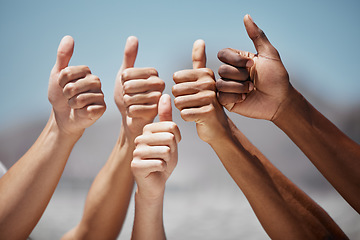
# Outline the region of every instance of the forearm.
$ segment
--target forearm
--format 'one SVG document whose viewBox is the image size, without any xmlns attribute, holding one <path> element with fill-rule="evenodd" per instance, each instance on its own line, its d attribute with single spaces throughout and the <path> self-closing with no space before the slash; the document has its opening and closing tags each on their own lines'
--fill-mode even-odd
<svg viewBox="0 0 360 240">
<path fill-rule="evenodd" d="M 126 216 L 128 207 L 132 192 L 134 183 L 133 177 L 130 169 L 130 165 L 134 148 L 134 139 L 126 136 L 122 127 L 120 135 L 108 160 L 96 177 L 89 191 L 86 201 L 83 216 L 81 221 L 77 227 L 63 237 L 63 239 L 116 239 L 121 229 Z"/>
<path fill-rule="evenodd" d="M 65 136 L 59 130 L 55 122 L 53 114 L 52 113 L 49 121 L 38 138 L 32 146 L 18 162 L 0 179 L 0 239 L 14 239 L 25 238 L 30 234 L 42 215 L 59 181 L 71 151 L 74 145 L 80 136 Z"/>
<path fill-rule="evenodd" d="M 257 157 L 244 149 L 234 136 L 227 139 L 218 139 L 218 142 L 214 142 L 210 144 L 217 154 L 225 167 L 231 176 L 245 195 L 267 234 L 273 239 L 286 239 L 290 236 L 294 239 L 310 239 L 315 238 L 301 223 L 298 217 L 294 215 L 282 197 L 268 173 Z"/>
<path fill-rule="evenodd" d="M 360 203 L 358 200 L 360 196 L 360 170 L 359 166 L 360 162 L 360 146 L 349 138 L 325 117 L 312 106 L 300 93 L 293 89 L 291 96 L 280 108 L 273 122 L 289 136 L 294 142 L 305 154 L 325 177 L 349 203 L 356 210 L 360 213 Z"/>
<path fill-rule="evenodd" d="M 282 197 L 291 211 L 298 216 L 305 228 L 309 229 L 313 233 L 319 238 L 329 237 L 330 236 L 336 239 L 347 239 L 347 237 L 339 227 L 325 211 L 305 193 L 294 184 L 271 163 L 245 136 L 242 132 L 237 129 L 233 122 L 229 119 L 229 125 L 234 136 L 245 149 L 252 155 L 258 158 L 265 168 Z"/>
<path fill-rule="evenodd" d="M 135 213 L 132 237 L 133 240 L 140 240 L 144 239 L 151 240 L 159 240 L 166 239 L 163 223 L 163 195 L 156 199 L 149 199 L 144 197 L 137 191 L 135 194 Z"/>
</svg>

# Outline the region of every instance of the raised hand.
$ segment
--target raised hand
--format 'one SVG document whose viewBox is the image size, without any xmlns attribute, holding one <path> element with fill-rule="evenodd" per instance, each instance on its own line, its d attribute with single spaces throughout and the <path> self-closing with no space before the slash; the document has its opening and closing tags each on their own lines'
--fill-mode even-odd
<svg viewBox="0 0 360 240">
<path fill-rule="evenodd" d="M 48 98 L 53 107 L 54 114 L 57 124 L 62 131 L 67 134 L 82 134 L 85 129 L 93 124 L 96 120 L 102 116 L 106 109 L 106 105 L 104 101 L 104 96 L 101 89 L 101 83 L 99 78 L 91 73 L 90 69 L 86 66 L 68 66 L 70 60 L 72 56 L 74 47 L 74 42 L 73 38 L 69 36 L 65 36 L 61 41 L 58 49 L 56 62 L 51 72 L 49 81 Z"/>
<path fill-rule="evenodd" d="M 153 199 L 163 198 L 165 187 L 165 183 L 173 171 L 177 163 L 178 157 L 177 145 L 181 138 L 180 132 L 176 124 L 172 120 L 172 109 L 170 96 L 165 94 L 160 99 L 158 108 L 159 116 L 159 122 L 149 124 L 144 127 L 142 135 L 138 136 L 135 140 L 136 148 L 133 154 L 134 157 L 131 164 L 131 168 L 137 184 L 138 188 L 137 192 L 141 197 Z"/>
<path fill-rule="evenodd" d="M 174 102 L 176 107 L 180 110 L 182 118 L 186 121 L 192 121 L 196 122 L 197 130 L 199 137 L 204 141 L 208 143 L 213 140 L 220 139 L 217 137 L 228 132 L 226 116 L 221 105 L 219 103 L 216 96 L 216 90 L 213 70 L 206 68 L 206 61 L 205 44 L 203 40 L 197 40 L 194 44 L 192 53 L 193 69 L 179 71 L 173 74 L 173 80 L 177 84 L 173 86 L 172 91 L 175 97 Z"/>
<path fill-rule="evenodd" d="M 153 68 L 134 68 L 135 61 L 137 56 L 138 46 L 138 39 L 132 36 L 128 38 L 125 46 L 123 62 L 119 70 L 116 78 L 114 98 L 115 102 L 123 117 L 123 124 L 127 131 L 135 137 L 141 134 L 143 127 L 147 124 L 152 122 L 157 115 L 158 101 L 165 87 L 165 83 L 158 76 L 158 72 Z"/>
<path fill-rule="evenodd" d="M 258 54 L 228 48 L 220 50 L 218 54 L 218 59 L 226 64 L 220 67 L 218 72 L 222 79 L 217 80 L 216 86 L 218 91 L 218 98 L 220 103 L 231 112 L 235 112 L 248 117 L 272 120 L 274 119 L 279 108 L 293 89 L 289 81 L 289 77 L 287 72 L 281 61 L 280 57 L 277 51 L 271 44 L 261 29 L 255 24 L 250 16 L 246 15 L 244 18 L 244 22 L 248 35 L 253 42 Z"/>
</svg>

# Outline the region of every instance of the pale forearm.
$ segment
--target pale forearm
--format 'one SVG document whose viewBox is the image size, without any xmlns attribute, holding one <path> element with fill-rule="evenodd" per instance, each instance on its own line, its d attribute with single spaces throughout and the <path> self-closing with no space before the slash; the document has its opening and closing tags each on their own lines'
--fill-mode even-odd
<svg viewBox="0 0 360 240">
<path fill-rule="evenodd" d="M 8 239 L 19 238 L 24 238 L 29 235 L 39 220 L 47 205 L 59 181 L 71 151 L 74 145 L 80 136 L 66 136 L 62 133 L 58 129 L 52 114 L 46 126 L 38 138 L 29 150 L 25 154 L 0 180 L 0 238 Z"/>
<path fill-rule="evenodd" d="M 116 239 L 121 229 L 126 216 L 127 211 L 133 188 L 134 182 L 130 168 L 130 164 L 132 157 L 132 153 L 134 149 L 133 138 L 126 137 L 122 128 L 122 130 L 118 140 L 108 160 L 95 179 L 90 189 L 86 200 L 83 217 L 80 223 L 72 232 L 76 239 Z M 63 239 L 70 239 L 68 234 L 63 237 Z"/>
<path fill-rule="evenodd" d="M 135 213 L 133 229 L 132 236 L 131 240 L 140 240 L 144 239 L 151 240 L 162 240 L 166 239 L 163 223 L 163 195 L 156 199 L 148 199 L 144 197 L 137 191 L 135 195 Z"/>
<path fill-rule="evenodd" d="M 360 203 L 358 200 L 360 196 L 360 168 L 358 167 L 360 162 L 360 146 L 349 138 L 332 123 L 312 106 L 303 96 L 294 89 L 288 101 L 282 105 L 274 121 L 274 123 L 285 132 L 304 153 L 327 179 L 352 206 L 356 210 L 360 213 Z"/>
</svg>

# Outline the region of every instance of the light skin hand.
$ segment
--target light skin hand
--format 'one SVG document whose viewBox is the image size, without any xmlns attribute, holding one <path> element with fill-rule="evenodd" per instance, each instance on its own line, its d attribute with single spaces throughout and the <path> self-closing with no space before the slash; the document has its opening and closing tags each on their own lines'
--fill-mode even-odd
<svg viewBox="0 0 360 240">
<path fill-rule="evenodd" d="M 271 44 L 261 29 L 255 24 L 250 16 L 247 14 L 244 18 L 244 22 L 248 35 L 253 42 L 258 54 L 228 48 L 218 51 L 218 59 L 224 63 L 218 70 L 221 79 L 217 80 L 216 86 L 218 91 L 218 99 L 221 104 L 230 111 L 249 117 L 261 119 L 274 120 L 281 105 L 294 90 L 289 81 L 289 77 L 287 71 L 282 63 L 278 52 Z"/>
<path fill-rule="evenodd" d="M 131 36 L 127 40 L 124 52 L 124 56 L 123 63 L 119 70 L 116 78 L 114 98 L 117 106 L 123 117 L 123 126 L 126 132 L 134 138 L 141 134 L 143 127 L 147 124 L 153 121 L 157 114 L 157 104 L 165 87 L 165 83 L 158 76 L 157 71 L 153 68 L 134 68 L 136 58 L 138 49 L 138 38 Z"/>
<path fill-rule="evenodd" d="M 172 112 L 170 96 L 165 94 L 160 99 L 158 109 L 160 122 L 148 124 L 144 127 L 143 134 L 136 138 L 135 142 L 136 146 L 133 155 L 134 157 L 131 164 L 131 169 L 137 184 L 137 190 L 135 194 L 135 215 L 132 235 L 131 239 L 135 240 L 138 239 L 166 239 L 163 221 L 163 202 L 166 182 L 176 166 L 178 159 L 178 154 L 177 145 L 181 138 L 180 132 L 176 124 L 172 120 Z"/>
<path fill-rule="evenodd" d="M 164 95 L 160 98 L 159 107 L 159 122 L 146 125 L 143 130 L 143 134 L 139 136 L 135 139 L 136 148 L 133 154 L 134 158 L 131 164 L 131 168 L 138 187 L 138 193 L 144 197 L 152 199 L 162 198 L 165 190 L 165 183 L 173 171 L 177 163 L 178 158 L 177 145 L 181 138 L 180 132 L 176 124 L 172 122 L 171 107 L 171 100 L 169 95 Z"/>
<path fill-rule="evenodd" d="M 173 79 L 176 84 L 172 87 L 172 92 L 175 97 L 174 102 L 175 106 L 180 110 L 181 116 L 185 121 L 192 121 L 196 122 L 197 131 L 199 136 L 204 142 L 209 142 L 220 138 L 218 137 L 229 133 L 226 117 L 223 108 L 217 100 L 215 89 L 216 89 L 214 75 L 211 69 L 206 68 L 206 63 L 205 44 L 203 40 L 197 40 L 194 44 L 192 53 L 193 69 L 184 70 L 174 73 Z"/>
<path fill-rule="evenodd" d="M 101 89 L 101 83 L 98 77 L 92 74 L 89 68 L 85 66 L 68 66 L 70 60 L 72 56 L 74 47 L 74 40 L 69 36 L 65 36 L 61 41 L 58 50 L 56 62 L 51 72 L 49 81 L 48 98 L 53 107 L 53 111 L 56 122 L 60 130 L 64 133 L 68 134 L 81 135 L 85 129 L 93 124 L 98 119 L 102 116 L 106 109 L 106 105 L 104 100 L 104 96 Z"/>
</svg>

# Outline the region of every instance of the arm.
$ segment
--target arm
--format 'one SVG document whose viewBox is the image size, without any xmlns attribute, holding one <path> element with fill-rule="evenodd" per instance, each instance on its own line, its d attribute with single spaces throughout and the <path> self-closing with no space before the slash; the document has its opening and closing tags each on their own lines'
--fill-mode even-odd
<svg viewBox="0 0 360 240">
<path fill-rule="evenodd" d="M 325 211 L 314 201 L 285 176 L 257 149 L 235 125 L 230 119 L 228 119 L 230 128 L 233 135 L 236 139 L 252 156 L 256 156 L 265 168 L 282 197 L 286 202 L 293 213 L 299 216 L 305 226 L 312 231 L 317 233 L 320 238 L 324 236 L 331 236 L 335 239 L 347 239 L 346 235 L 343 232 Z"/>
<path fill-rule="evenodd" d="M 288 184 L 285 188 L 287 182 L 282 179 L 280 172 L 268 171 L 272 167 L 257 149 L 253 146 L 247 140 L 235 127 L 228 119 L 216 98 L 214 76 L 209 69 L 205 70 L 205 46 L 203 42 L 196 42 L 194 45 L 193 55 L 194 67 L 202 67 L 201 69 L 187 70 L 180 71 L 174 74 L 174 80 L 176 84 L 173 88 L 175 106 L 181 111 L 181 115 L 185 121 L 195 121 L 199 137 L 211 145 L 214 150 L 231 176 L 245 195 L 263 227 L 269 236 L 273 239 L 287 239 L 290 235 L 292 239 L 316 239 L 322 236 L 327 236 L 327 229 L 324 228 L 315 217 L 306 217 L 300 214 L 299 205 L 286 202 L 290 199 L 284 192 L 297 192 L 297 188 L 291 188 L 295 185 Z M 210 73 L 207 76 L 204 72 Z M 209 85 L 204 85 L 205 81 Z M 305 207 L 305 202 L 301 202 Z M 285 184 L 279 184 L 280 181 Z"/>
<path fill-rule="evenodd" d="M 256 55 L 251 53 L 232 49 L 224 49 L 218 52 L 219 59 L 226 64 L 219 67 L 219 74 L 222 78 L 217 81 L 218 95 L 219 101 L 230 111 L 249 117 L 271 120 L 286 133 L 344 198 L 356 211 L 360 212 L 360 204 L 358 200 L 360 196 L 360 161 L 360 146 L 349 138 L 310 104 L 300 93 L 296 91 L 290 83 L 288 74 L 282 63 L 277 51 L 268 40 L 265 35 L 247 14 L 244 19 L 245 26 L 249 36 L 252 40 L 258 53 Z M 241 93 L 249 84 L 252 91 L 247 94 Z"/>
<path fill-rule="evenodd" d="M 135 139 L 136 147 L 134 153 L 134 157 L 131 166 L 137 185 L 137 189 L 135 195 L 135 215 L 132 235 L 132 239 L 166 239 L 163 222 L 163 202 L 166 182 L 176 166 L 178 158 L 177 145 L 181 138 L 180 132 L 176 124 L 172 122 L 171 101 L 169 95 L 163 95 L 160 100 L 159 105 L 159 122 L 144 126 L 143 134 Z"/>
<path fill-rule="evenodd" d="M 104 112 L 106 108 L 100 84 L 91 84 L 100 82 L 96 76 L 92 75 L 89 69 L 85 66 L 67 67 L 73 52 L 74 43 L 71 37 L 67 36 L 62 39 L 58 49 L 57 60 L 50 74 L 49 87 L 49 100 L 53 107 L 51 115 L 47 124 L 38 138 L 29 150 L 9 170 L 0 180 L 0 239 L 24 239 L 30 234 L 42 215 L 59 181 L 71 151 L 77 141 L 81 136 L 86 128 L 93 124 Z M 78 90 L 71 90 L 74 86 Z"/>
<path fill-rule="evenodd" d="M 118 108 L 122 116 L 122 124 L 119 137 L 109 158 L 104 166 L 97 175 L 89 191 L 85 204 L 84 212 L 81 222 L 73 229 L 63 236 L 63 239 L 116 239 L 121 229 L 126 216 L 127 211 L 132 192 L 134 182 L 130 167 L 135 147 L 134 141 L 137 136 L 141 134 L 143 128 L 146 124 L 151 123 L 157 114 L 157 103 L 164 88 L 164 82 L 158 77 L 155 69 L 149 68 L 133 68 L 136 59 L 138 47 L 138 40 L 134 37 L 129 37 L 125 46 L 123 63 L 116 78 L 114 98 Z"/>
</svg>

